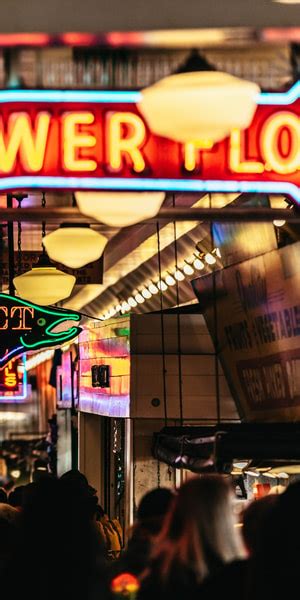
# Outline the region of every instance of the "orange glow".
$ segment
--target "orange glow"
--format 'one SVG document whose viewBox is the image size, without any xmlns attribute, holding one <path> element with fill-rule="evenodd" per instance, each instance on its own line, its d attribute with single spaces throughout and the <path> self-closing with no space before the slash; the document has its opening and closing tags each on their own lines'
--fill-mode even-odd
<svg viewBox="0 0 300 600">
<path fill-rule="evenodd" d="M 266 163 L 266 169 L 281 174 L 290 174 L 296 172 L 300 167 L 300 122 L 298 116 L 288 111 L 282 111 L 268 118 L 263 127 L 261 134 L 261 151 Z M 288 145 L 282 138 L 284 131 L 288 132 L 290 141 Z"/>
<path fill-rule="evenodd" d="M 140 586 L 138 579 L 133 575 L 129 573 L 122 573 L 117 576 L 112 580 L 111 585 L 111 592 L 116 593 L 127 595 L 136 593 L 139 590 Z"/>
<path fill-rule="evenodd" d="M 241 159 L 241 130 L 236 129 L 231 132 L 229 147 L 229 166 L 232 172 L 237 173 L 264 173 L 264 165 L 260 162 L 256 161 L 244 160 Z"/>
<path fill-rule="evenodd" d="M 24 113 L 14 113 L 9 116 L 8 121 L 7 134 L 5 134 L 2 117 L 0 123 L 0 171 L 3 173 L 10 173 L 15 167 L 18 153 L 20 152 L 20 156 L 23 164 L 26 170 L 32 172 L 37 172 L 41 170 L 43 166 L 50 121 L 50 113 L 40 112 L 36 115 L 34 130 L 28 114 Z"/>
<path fill-rule="evenodd" d="M 1 32 L 0 37 L 0 46 L 8 47 L 11 46 L 45 46 L 49 44 L 51 40 L 50 34 L 42 33 L 10 33 L 6 34 Z"/>
<path fill-rule="evenodd" d="M 12 361 L 10 361 L 7 365 L 4 370 L 4 380 L 3 382 L 6 387 L 11 388 L 15 388 L 17 384 L 17 374 L 16 372 L 12 370 Z"/>
<path fill-rule="evenodd" d="M 191 172 L 195 170 L 197 166 L 198 158 L 198 150 L 211 150 L 214 144 L 211 140 L 199 140 L 201 141 L 186 143 L 184 146 L 184 165 L 186 170 Z"/>
<path fill-rule="evenodd" d="M 63 44 L 73 46 L 88 46 L 92 45 L 97 41 L 97 37 L 93 34 L 88 33 L 72 32 L 67 33 L 63 33 L 58 37 Z"/>
<path fill-rule="evenodd" d="M 92 159 L 83 158 L 77 155 L 79 150 L 85 148 L 93 148 L 96 144 L 96 138 L 91 132 L 84 132 L 79 130 L 80 125 L 90 125 L 94 123 L 95 118 L 93 113 L 87 111 L 85 112 L 71 112 L 64 115 L 62 120 L 63 154 L 63 162 L 66 169 L 70 171 L 94 171 L 97 167 L 96 161 Z"/>
<path fill-rule="evenodd" d="M 144 171 L 145 167 L 145 161 L 140 149 L 146 141 L 146 131 L 144 123 L 138 115 L 128 112 L 116 112 L 108 115 L 107 122 L 108 154 L 108 161 L 112 169 L 117 171 L 122 169 L 122 155 L 125 154 L 129 157 L 132 163 L 134 171 L 140 173 Z M 124 133 L 124 126 L 130 129 L 125 138 Z"/>
<path fill-rule="evenodd" d="M 0 330 L 4 330 L 8 329 L 8 307 L 4 306 L 0 306 L 0 312 L 1 310 L 4 314 L 4 321 L 1 325 L 0 323 Z"/>
</svg>

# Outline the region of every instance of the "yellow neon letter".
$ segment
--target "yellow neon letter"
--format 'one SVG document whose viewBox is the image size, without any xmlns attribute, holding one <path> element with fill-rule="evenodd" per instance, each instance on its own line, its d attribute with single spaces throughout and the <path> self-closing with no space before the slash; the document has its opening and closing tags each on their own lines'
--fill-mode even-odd
<svg viewBox="0 0 300 600">
<path fill-rule="evenodd" d="M 133 169 L 140 174 L 145 168 L 145 162 L 140 149 L 145 141 L 146 133 L 145 126 L 141 118 L 136 114 L 128 112 L 116 112 L 108 116 L 108 126 L 107 130 L 108 144 L 108 161 L 112 169 L 119 170 L 122 168 L 122 154 L 125 153 L 129 156 L 133 164 Z M 126 137 L 123 137 L 123 126 L 129 127 L 131 131 Z"/>
<path fill-rule="evenodd" d="M 241 131 L 238 129 L 234 129 L 231 133 L 230 137 L 229 146 L 229 167 L 232 172 L 239 173 L 264 173 L 264 166 L 261 162 L 248 160 L 246 161 L 241 160 Z"/>
<path fill-rule="evenodd" d="M 91 148 L 95 146 L 96 142 L 95 136 L 91 133 L 81 131 L 78 129 L 80 125 L 91 125 L 96 120 L 92 112 L 73 112 L 64 114 L 62 121 L 63 125 L 62 130 L 63 140 L 63 163 L 65 168 L 70 171 L 93 171 L 97 168 L 97 164 L 95 160 L 85 158 L 78 156 L 78 151 L 82 148 Z"/>
<path fill-rule="evenodd" d="M 31 172 L 37 172 L 41 170 L 43 166 L 50 120 L 50 115 L 45 112 L 39 112 L 36 117 L 34 128 L 27 113 L 14 113 L 9 116 L 8 121 L 7 133 L 5 136 L 2 119 L 0 123 L 0 172 L 7 173 L 13 171 L 17 159 L 18 151 L 20 154 L 20 159 L 25 169 Z"/>
<path fill-rule="evenodd" d="M 283 111 L 270 117 L 264 124 L 261 135 L 261 151 L 266 163 L 266 168 L 280 174 L 288 174 L 293 173 L 300 168 L 300 121 L 298 117 L 292 113 L 287 111 Z M 290 141 L 288 151 L 284 156 L 280 148 L 280 140 L 284 129 L 289 131 Z"/>
<path fill-rule="evenodd" d="M 186 170 L 191 172 L 195 170 L 197 165 L 197 150 L 210 150 L 214 145 L 211 140 L 207 139 L 208 140 L 200 140 L 196 142 L 189 142 L 184 145 L 184 166 Z"/>
</svg>

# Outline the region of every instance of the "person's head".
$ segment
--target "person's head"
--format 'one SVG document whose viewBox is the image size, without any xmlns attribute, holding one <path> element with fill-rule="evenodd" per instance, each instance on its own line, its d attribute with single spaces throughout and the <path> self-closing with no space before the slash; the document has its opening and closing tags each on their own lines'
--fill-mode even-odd
<svg viewBox="0 0 300 600">
<path fill-rule="evenodd" d="M 278 496 L 274 494 L 270 494 L 256 500 L 253 500 L 246 508 L 243 512 L 243 521 L 242 532 L 246 547 L 250 555 L 252 556 L 258 552 L 260 547 L 261 533 L 263 526 L 271 511 L 277 503 Z"/>
<path fill-rule="evenodd" d="M 160 571 L 162 579 L 168 579 L 173 567 L 177 569 L 181 566 L 192 570 L 199 582 L 225 563 L 243 556 L 243 545 L 238 530 L 234 527 L 235 523 L 233 508 L 233 493 L 229 480 L 220 475 L 204 475 L 200 477 L 191 479 L 180 488 L 163 525 L 161 533 L 158 537 L 153 554 L 153 559 L 160 563 Z"/>
<path fill-rule="evenodd" d="M 74 469 L 63 474 L 60 478 L 60 480 L 62 487 L 70 497 L 73 510 L 84 511 L 91 519 L 95 519 L 98 501 L 95 488 L 89 485 L 88 481 L 85 475 L 79 471 Z"/>
<path fill-rule="evenodd" d="M 158 534 L 161 528 L 163 520 L 168 511 L 175 496 L 174 492 L 167 488 L 156 488 L 145 494 L 141 500 L 137 510 L 137 525 L 139 525 L 145 530 L 153 535 Z"/>
<path fill-rule="evenodd" d="M 0 488 L 0 503 L 8 504 L 7 503 L 7 493 L 4 488 Z"/>
</svg>

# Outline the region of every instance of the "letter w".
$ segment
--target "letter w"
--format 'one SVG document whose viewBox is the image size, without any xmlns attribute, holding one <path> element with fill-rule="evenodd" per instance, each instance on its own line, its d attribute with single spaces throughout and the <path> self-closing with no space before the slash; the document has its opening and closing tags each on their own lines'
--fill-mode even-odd
<svg viewBox="0 0 300 600">
<path fill-rule="evenodd" d="M 5 135 L 2 118 L 0 121 L 0 172 L 7 173 L 12 172 L 16 164 L 18 153 L 20 154 L 21 165 L 26 171 L 37 172 L 41 170 L 43 166 L 50 121 L 50 114 L 45 112 L 38 113 L 36 117 L 34 127 L 33 127 L 28 114 L 19 112 L 10 115 L 8 119 L 7 133 Z"/>
</svg>

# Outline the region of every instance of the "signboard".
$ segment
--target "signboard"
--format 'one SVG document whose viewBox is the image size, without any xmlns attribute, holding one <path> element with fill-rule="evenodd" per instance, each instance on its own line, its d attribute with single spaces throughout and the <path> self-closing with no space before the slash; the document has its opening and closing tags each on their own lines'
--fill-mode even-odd
<svg viewBox="0 0 300 600">
<path fill-rule="evenodd" d="M 59 263 L 55 262 L 57 268 L 73 275 L 76 277 L 76 285 L 98 284 L 102 283 L 103 273 L 103 256 L 98 260 L 77 269 L 71 269 Z M 21 257 L 21 268 L 19 272 L 19 259 L 18 252 L 15 252 L 14 264 L 15 266 L 15 275 L 21 274 L 31 270 L 37 263 L 41 253 L 38 251 L 26 251 L 22 250 Z M 0 261 L 1 285 L 3 290 L 9 286 L 9 265 L 8 252 L 4 252 Z"/>
<path fill-rule="evenodd" d="M 0 369 L 5 366 L 14 358 L 21 355 L 26 352 L 35 351 L 44 348 L 58 346 L 77 337 L 82 328 L 76 326 L 81 318 L 80 314 L 70 311 L 57 308 L 53 309 L 36 305 L 19 298 L 0 293 Z"/>
<path fill-rule="evenodd" d="M 27 389 L 28 387 L 27 382 L 26 359 L 26 355 L 22 355 L 22 359 L 13 359 L 7 363 L 4 367 L 0 369 L 0 403 L 9 403 L 23 401 L 27 398 Z"/>
<path fill-rule="evenodd" d="M 240 408 L 241 416 L 248 419 L 258 421 L 285 421 L 299 420 L 300 414 L 300 241 L 279 250 L 272 250 L 262 255 L 217 272 L 216 284 L 217 331 L 215 331 L 214 306 L 212 277 L 202 277 L 193 282 L 194 289 L 200 301 L 206 294 L 206 306 L 204 314 L 210 332 L 213 336 L 217 333 L 220 352 L 220 359 L 233 396 Z"/>
<path fill-rule="evenodd" d="M 154 135 L 150 132 L 139 111 L 140 92 L 29 90 L 0 90 L 0 190 L 22 189 L 161 190 L 169 191 L 279 193 L 291 196 L 300 203 L 300 83 L 296 83 L 287 93 L 260 93 L 257 98 L 257 109 L 251 126 L 245 131 L 234 130 L 229 138 L 214 145 L 210 140 L 182 145 Z"/>
</svg>

